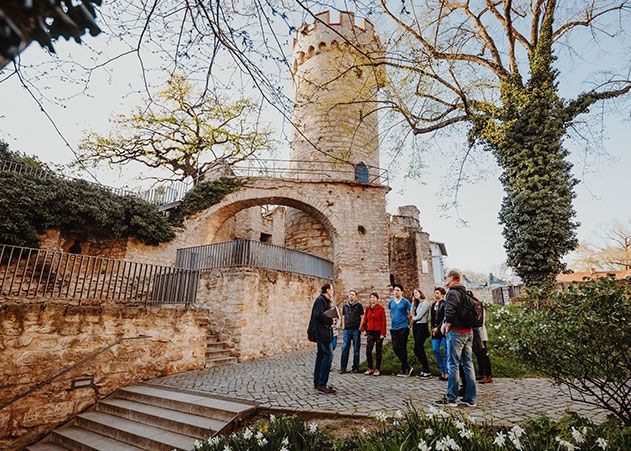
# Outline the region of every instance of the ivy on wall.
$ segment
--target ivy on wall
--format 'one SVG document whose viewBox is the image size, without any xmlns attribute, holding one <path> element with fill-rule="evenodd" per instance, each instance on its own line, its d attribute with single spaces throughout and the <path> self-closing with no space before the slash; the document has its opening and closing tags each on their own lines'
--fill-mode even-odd
<svg viewBox="0 0 631 451">
<path fill-rule="evenodd" d="M 39 247 L 39 235 L 50 229 L 59 229 L 64 236 L 71 236 L 81 239 L 91 238 L 108 239 L 133 237 L 146 244 L 155 245 L 172 240 L 175 236 L 175 227 L 181 226 L 185 218 L 218 202 L 242 184 L 237 180 L 225 178 L 210 182 L 201 183 L 187 193 L 181 205 L 168 216 L 158 211 L 157 207 L 133 196 L 123 196 L 112 193 L 108 189 L 80 180 L 66 180 L 52 175 L 46 178 L 35 175 L 21 174 L 0 170 L 0 243 L 30 247 Z M 5 143 L 0 140 L 0 159 L 7 159 L 48 171 L 47 167 L 35 158 L 9 151 Z"/>
<path fill-rule="evenodd" d="M 222 177 L 217 180 L 199 183 L 191 190 L 187 192 L 180 205 L 171 214 L 171 220 L 174 225 L 181 225 L 184 219 L 189 217 L 198 212 L 209 208 L 218 203 L 227 195 L 237 190 L 243 185 L 243 181 L 235 178 Z"/>
</svg>

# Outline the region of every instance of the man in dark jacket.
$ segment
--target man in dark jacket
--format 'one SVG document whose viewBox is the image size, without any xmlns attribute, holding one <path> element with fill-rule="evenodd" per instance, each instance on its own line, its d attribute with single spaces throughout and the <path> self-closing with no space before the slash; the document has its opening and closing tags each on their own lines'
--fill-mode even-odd
<svg viewBox="0 0 631 451">
<path fill-rule="evenodd" d="M 314 336 L 317 344 L 317 351 L 314 372 L 314 388 L 322 393 L 333 393 L 336 391 L 331 387 L 327 386 L 330 371 L 333 358 L 333 352 L 331 344 L 332 338 L 332 329 L 333 319 L 324 313 L 331 308 L 331 302 L 334 292 L 333 287 L 327 283 L 321 287 L 321 293 L 316 299 L 313 305 L 309 326 L 309 329 Z"/>
<path fill-rule="evenodd" d="M 363 322 L 364 310 L 362 305 L 358 300 L 358 296 L 356 290 L 350 290 L 349 295 L 349 300 L 344 304 L 342 316 L 343 318 L 343 342 L 341 354 L 340 370 L 340 374 L 346 374 L 349 357 L 351 342 L 353 346 L 353 354 L 352 373 L 358 373 L 361 343 L 360 326 Z"/>
<path fill-rule="evenodd" d="M 445 299 L 445 318 L 441 330 L 446 337 L 448 361 L 448 380 L 447 393 L 443 400 L 438 400 L 437 404 L 448 406 L 457 406 L 459 368 L 461 364 L 464 371 L 464 382 L 465 390 L 461 405 L 469 407 L 475 407 L 476 390 L 475 375 L 472 358 L 473 332 L 471 326 L 467 324 L 463 317 L 463 302 L 466 302 L 466 288 L 460 284 L 460 274 L 456 271 L 450 271 L 447 276 L 447 285 L 448 289 Z"/>
</svg>

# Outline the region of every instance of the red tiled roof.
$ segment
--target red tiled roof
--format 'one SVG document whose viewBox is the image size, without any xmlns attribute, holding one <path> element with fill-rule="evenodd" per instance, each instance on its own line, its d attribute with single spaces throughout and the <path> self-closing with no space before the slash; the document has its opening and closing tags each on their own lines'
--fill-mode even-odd
<svg viewBox="0 0 631 451">
<path fill-rule="evenodd" d="M 561 274 L 557 275 L 556 280 L 557 283 L 580 282 L 584 281 L 585 278 L 595 279 L 612 275 L 614 276 L 616 280 L 624 279 L 631 276 L 631 270 L 623 270 L 619 271 L 593 271 L 577 272 L 566 274 Z"/>
</svg>

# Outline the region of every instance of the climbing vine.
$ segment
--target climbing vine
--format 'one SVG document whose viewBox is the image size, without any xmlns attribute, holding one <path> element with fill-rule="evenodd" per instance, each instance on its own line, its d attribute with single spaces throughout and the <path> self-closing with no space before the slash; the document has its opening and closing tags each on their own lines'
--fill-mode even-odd
<svg viewBox="0 0 631 451">
<path fill-rule="evenodd" d="M 558 93 L 556 82 L 557 73 L 553 66 L 554 58 L 551 48 L 551 26 L 545 26 L 538 44 L 530 58 L 531 78 L 524 86 L 520 77 L 512 77 L 501 84 L 502 107 L 475 118 L 470 137 L 471 143 L 480 142 L 494 154 L 502 170 L 501 179 L 505 192 L 498 219 L 502 222 L 509 267 L 513 267 L 526 284 L 551 287 L 557 274 L 566 269 L 561 258 L 577 246 L 575 214 L 572 202 L 577 181 L 571 174 L 572 165 L 567 161 L 568 151 L 561 145 L 569 124 L 568 111 Z"/>
</svg>

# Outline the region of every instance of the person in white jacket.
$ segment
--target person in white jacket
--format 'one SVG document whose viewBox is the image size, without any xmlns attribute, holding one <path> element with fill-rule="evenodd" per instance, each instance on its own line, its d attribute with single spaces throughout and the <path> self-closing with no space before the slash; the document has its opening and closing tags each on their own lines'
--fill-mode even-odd
<svg viewBox="0 0 631 451">
<path fill-rule="evenodd" d="M 430 336 L 428 322 L 430 310 L 430 306 L 428 301 L 420 289 L 413 290 L 413 297 L 412 301 L 414 314 L 412 318 L 414 343 L 414 352 L 422 367 L 421 371 L 418 376 L 421 378 L 430 378 L 432 375 L 429 368 L 429 365 L 425 350 L 425 342 Z"/>
</svg>

